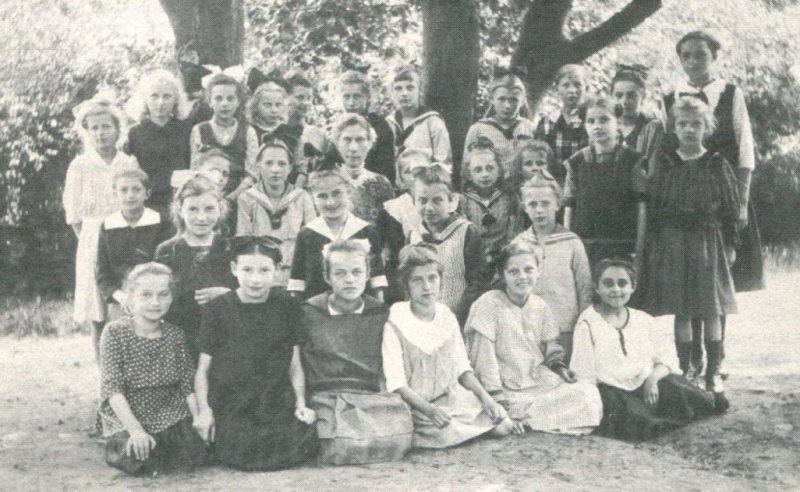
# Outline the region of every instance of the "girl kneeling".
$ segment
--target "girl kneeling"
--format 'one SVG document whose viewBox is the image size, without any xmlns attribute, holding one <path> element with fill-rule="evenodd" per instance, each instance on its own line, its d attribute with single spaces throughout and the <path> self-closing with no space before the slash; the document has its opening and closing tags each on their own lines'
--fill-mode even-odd
<svg viewBox="0 0 800 492">
<path fill-rule="evenodd" d="M 196 407 L 192 384 L 193 366 L 184 335 L 180 329 L 162 320 L 172 302 L 174 286 L 170 269 L 162 264 L 151 262 L 135 266 L 126 279 L 126 302 L 132 314 L 110 323 L 103 332 L 100 345 L 102 402 L 100 413 L 104 436 L 108 438 L 106 446 L 106 463 L 130 474 L 149 473 L 197 466 L 204 463 L 206 456 L 204 443 L 192 428 L 192 416 Z"/>
<path fill-rule="evenodd" d="M 476 378 L 470 365 L 456 317 L 445 305 L 438 302 L 443 268 L 433 247 L 424 244 L 408 246 L 402 250 L 399 276 L 410 301 L 393 304 L 384 332 L 382 351 L 387 390 L 397 392 L 411 406 L 414 423 L 413 447 L 442 448 L 456 445 L 485 433 L 501 436 L 509 434 L 514 427 L 504 408 L 493 400 Z"/>
<path fill-rule="evenodd" d="M 484 293 L 472 307 L 465 329 L 471 360 L 479 379 L 497 401 L 507 408 L 510 416 L 518 423 L 534 430 L 586 434 L 599 424 L 602 413 L 600 397 L 595 387 L 585 382 L 579 382 L 565 364 L 566 352 L 559 342 L 559 329 L 549 308 L 543 299 L 531 293 L 539 275 L 538 261 L 533 246 L 523 241 L 513 241 L 500 252 L 497 269 L 504 288 Z"/>
<path fill-rule="evenodd" d="M 651 336 L 654 331 L 654 319 L 646 313 L 626 307 L 635 288 L 635 271 L 631 263 L 623 260 L 602 260 L 595 268 L 595 289 L 599 302 L 582 313 L 575 330 L 571 367 L 580 379 L 596 382 L 603 402 L 603 419 L 596 432 L 602 435 L 635 441 L 649 439 L 685 425 L 692 421 L 717 412 L 712 394 L 699 389 L 684 377 L 671 373 L 669 368 L 657 356 Z"/>
<path fill-rule="evenodd" d="M 199 341 L 200 358 L 195 379 L 199 410 L 194 426 L 207 442 L 214 442 L 216 458 L 223 464 L 245 470 L 272 470 L 288 468 L 309 458 L 316 452 L 317 443 L 313 423 L 315 419 L 314 412 L 306 407 L 304 374 L 300 362 L 297 329 L 299 318 L 299 305 L 282 289 L 271 287 L 281 260 L 280 246 L 267 237 L 242 236 L 234 239 L 231 269 L 239 284 L 238 288 L 211 301 L 204 309 Z"/>
</svg>

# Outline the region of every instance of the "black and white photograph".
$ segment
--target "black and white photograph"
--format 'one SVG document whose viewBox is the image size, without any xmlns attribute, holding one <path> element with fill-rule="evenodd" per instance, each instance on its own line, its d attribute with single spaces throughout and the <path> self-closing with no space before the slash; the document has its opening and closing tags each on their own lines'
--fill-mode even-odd
<svg viewBox="0 0 800 492">
<path fill-rule="evenodd" d="M 2 0 L 0 9 L 0 230 L 0 490 L 385 490 L 390 491 L 799 490 L 800 480 L 800 0 Z"/>
</svg>

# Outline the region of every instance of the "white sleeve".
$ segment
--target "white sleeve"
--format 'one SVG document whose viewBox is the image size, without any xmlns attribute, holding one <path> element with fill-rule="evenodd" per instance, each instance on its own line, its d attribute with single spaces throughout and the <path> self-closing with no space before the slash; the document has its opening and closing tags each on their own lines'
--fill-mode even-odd
<svg viewBox="0 0 800 492">
<path fill-rule="evenodd" d="M 738 167 L 754 170 L 755 168 L 754 143 L 751 124 L 743 92 L 738 86 L 734 91 L 733 108 L 733 123 L 734 131 L 739 148 L 739 160 Z"/>
<path fill-rule="evenodd" d="M 407 378 L 404 367 L 402 346 L 392 323 L 387 321 L 384 327 L 382 345 L 383 370 L 386 383 L 386 392 L 392 392 L 400 388 L 408 386 Z"/>
<path fill-rule="evenodd" d="M 589 325 L 585 320 L 581 319 L 578 322 L 573 335 L 573 350 L 570 362 L 570 367 L 577 375 L 581 380 L 595 384 L 597 383 L 597 377 L 595 349 L 591 336 Z"/>
</svg>

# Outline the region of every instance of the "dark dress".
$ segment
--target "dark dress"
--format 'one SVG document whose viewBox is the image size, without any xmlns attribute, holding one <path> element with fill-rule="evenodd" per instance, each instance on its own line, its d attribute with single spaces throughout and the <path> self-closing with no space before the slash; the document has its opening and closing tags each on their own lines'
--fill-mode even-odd
<svg viewBox="0 0 800 492">
<path fill-rule="evenodd" d="M 158 126 L 147 118 L 129 129 L 127 148 L 127 152 L 136 158 L 140 167 L 149 177 L 151 189 L 151 193 L 146 202 L 146 206 L 155 209 L 168 221 L 169 215 L 169 209 L 172 198 L 171 179 L 173 171 L 189 168 L 191 156 L 190 147 L 190 138 L 191 126 L 187 122 L 172 118 L 163 126 Z"/>
<path fill-rule="evenodd" d="M 656 159 L 656 168 L 648 184 L 650 200 L 648 204 L 648 237 L 645 255 L 646 274 L 641 286 L 645 309 L 652 315 L 679 314 L 699 318 L 736 313 L 733 282 L 725 251 L 726 246 L 735 245 L 737 240 L 736 223 L 739 207 L 737 180 L 726 160 L 720 154 L 709 151 L 696 160 L 684 161 L 674 152 L 659 154 Z"/>
<path fill-rule="evenodd" d="M 266 302 L 250 304 L 241 302 L 235 290 L 216 299 L 204 308 L 198 344 L 199 351 L 212 357 L 209 375 L 209 404 L 214 413 L 216 429 L 215 442 L 215 457 L 223 464 L 245 470 L 274 470 L 287 468 L 311 458 L 316 453 L 317 443 L 315 427 L 303 423 L 294 417 L 295 399 L 289 373 L 294 346 L 300 343 L 298 328 L 300 315 L 299 305 L 281 288 L 272 288 Z"/>
<path fill-rule="evenodd" d="M 173 302 L 165 319 L 181 328 L 185 332 L 190 352 L 196 361 L 197 357 L 197 341 L 201 320 L 200 307 L 195 300 L 195 291 L 209 287 L 224 287 L 233 288 L 236 284 L 231 272 L 227 241 L 216 234 L 210 247 L 190 247 L 182 237 L 175 237 L 159 245 L 155 254 L 155 260 L 168 266 L 172 269 L 175 285 Z"/>
<path fill-rule="evenodd" d="M 229 181 L 224 191 L 227 194 L 237 189 L 247 174 L 246 168 L 247 156 L 247 133 L 250 125 L 240 122 L 237 127 L 235 135 L 227 145 L 223 145 L 217 138 L 210 123 L 206 121 L 197 125 L 199 129 L 200 141 L 204 148 L 219 148 L 232 158 L 231 164 Z"/>
</svg>

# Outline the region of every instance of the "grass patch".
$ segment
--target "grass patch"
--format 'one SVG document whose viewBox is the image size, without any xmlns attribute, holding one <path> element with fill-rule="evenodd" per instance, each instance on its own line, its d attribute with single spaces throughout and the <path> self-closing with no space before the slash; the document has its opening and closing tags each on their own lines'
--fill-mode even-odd
<svg viewBox="0 0 800 492">
<path fill-rule="evenodd" d="M 34 298 L 21 298 L 13 297 L 0 300 L 0 335 L 21 337 L 32 336 L 60 336 L 75 333 L 88 333 L 88 326 L 82 326 L 72 320 L 72 299 L 64 299 L 43 298 L 38 296 Z"/>
</svg>

